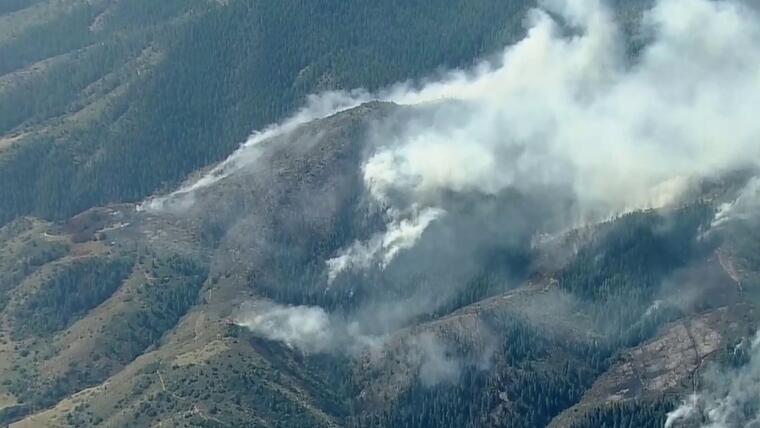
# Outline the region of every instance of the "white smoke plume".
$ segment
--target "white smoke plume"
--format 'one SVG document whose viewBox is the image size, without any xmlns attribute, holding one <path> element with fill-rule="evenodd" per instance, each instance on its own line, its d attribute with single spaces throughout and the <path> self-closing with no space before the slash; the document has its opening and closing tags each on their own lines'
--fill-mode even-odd
<svg viewBox="0 0 760 428">
<path fill-rule="evenodd" d="M 668 413 L 665 425 L 665 428 L 671 428 L 680 421 L 682 421 L 693 416 L 697 410 L 699 405 L 699 396 L 696 394 L 690 394 L 684 402 L 676 409 Z"/>
<path fill-rule="evenodd" d="M 423 198 L 436 191 L 495 193 L 505 188 L 531 189 L 537 184 L 571 183 L 578 198 L 587 206 L 619 210 L 664 204 L 676 198 L 692 178 L 758 160 L 760 123 L 754 119 L 754 101 L 760 98 L 760 76 L 754 71 L 760 63 L 760 21 L 753 12 L 735 2 L 713 2 L 706 0 L 661 0 L 647 13 L 642 30 L 651 33 L 653 41 L 632 65 L 624 56 L 615 22 L 599 1 L 552 1 L 552 9 L 578 27 L 581 33 L 567 36 L 549 14 L 536 10 L 526 39 L 505 50 L 498 67 L 482 67 L 470 77 L 430 85 L 419 93 L 434 91 L 461 102 L 456 108 L 442 109 L 433 124 L 409 125 L 407 131 L 377 153 L 365 165 L 365 179 L 373 193 L 383 195 L 391 189 L 402 189 Z"/>
<path fill-rule="evenodd" d="M 365 353 L 377 354 L 385 344 L 388 337 L 364 333 L 357 322 L 348 323 L 331 316 L 319 306 L 286 306 L 267 301 L 243 304 L 235 320 L 235 324 L 248 329 L 254 334 L 265 339 L 281 342 L 291 348 L 307 354 L 329 353 L 356 356 Z M 404 354 L 408 364 L 418 369 L 419 378 L 423 385 L 428 386 L 456 382 L 465 366 L 476 366 L 481 369 L 488 368 L 494 350 L 492 346 L 488 346 L 477 360 L 468 359 L 455 355 L 441 339 L 429 332 L 411 334 L 404 346 Z"/>
<path fill-rule="evenodd" d="M 657 313 L 663 306 L 665 303 L 661 300 L 657 299 L 649 306 L 642 316 L 642 320 L 650 317 Z"/>
<path fill-rule="evenodd" d="M 712 228 L 719 228 L 736 221 L 746 221 L 756 219 L 760 213 L 760 178 L 754 176 L 745 186 L 734 201 L 725 203 L 721 205 L 712 223 Z"/>
<path fill-rule="evenodd" d="M 349 323 L 328 314 L 323 308 L 315 306 L 290 306 L 277 304 L 269 301 L 259 301 L 242 305 L 235 319 L 235 323 L 250 330 L 255 334 L 266 339 L 281 342 L 290 347 L 306 353 L 341 352 L 357 354 L 368 349 L 374 349 L 382 344 L 383 337 L 363 333 L 358 323 Z"/>
<path fill-rule="evenodd" d="M 386 227 L 385 231 L 374 235 L 366 242 L 359 241 L 340 251 L 338 256 L 326 261 L 328 268 L 328 282 L 332 283 L 338 275 L 345 271 L 353 269 L 366 269 L 377 265 L 382 269 L 388 266 L 400 251 L 411 248 L 422 235 L 428 225 L 444 214 L 443 210 L 436 208 L 426 208 L 418 212 L 414 212 L 407 218 L 393 219 Z M 398 214 L 392 214 L 392 217 L 398 217 Z"/>
<path fill-rule="evenodd" d="M 322 308 L 302 306 L 286 306 L 269 303 L 269 304 L 248 305 L 235 321 L 239 325 L 247 328 L 257 334 L 269 339 L 282 342 L 291 347 L 295 347 L 307 351 L 318 352 L 326 349 L 332 339 L 331 324 L 328 314 Z"/>
<path fill-rule="evenodd" d="M 423 333 L 418 336 L 415 341 L 417 356 L 420 360 L 420 366 L 419 377 L 423 385 L 430 386 L 442 383 L 455 382 L 459 377 L 463 363 L 460 359 L 453 356 L 451 354 L 444 344 L 432 334 L 428 333 Z"/>
<path fill-rule="evenodd" d="M 704 376 L 705 385 L 697 392 L 689 397 L 681 406 L 669 413 L 664 428 L 687 426 L 692 427 L 698 426 L 702 428 L 723 428 L 756 427 L 760 426 L 760 408 L 758 404 L 760 400 L 760 335 L 756 335 L 749 345 L 750 359 L 748 363 L 736 369 L 725 371 L 713 370 Z M 744 345 L 737 347 L 736 352 L 741 352 Z"/>
<path fill-rule="evenodd" d="M 287 134 L 304 124 L 357 106 L 373 99 L 367 92 L 359 90 L 349 92 L 335 91 L 309 96 L 305 106 L 295 114 L 279 124 L 274 124 L 261 131 L 256 131 L 234 152 L 226 159 L 199 178 L 190 181 L 168 195 L 149 199 L 138 207 L 142 210 L 160 211 L 164 209 L 183 210 L 194 203 L 194 195 L 196 191 L 210 186 L 240 170 L 251 167 L 258 158 L 259 153 L 256 149 L 258 144 L 271 138 Z"/>
</svg>

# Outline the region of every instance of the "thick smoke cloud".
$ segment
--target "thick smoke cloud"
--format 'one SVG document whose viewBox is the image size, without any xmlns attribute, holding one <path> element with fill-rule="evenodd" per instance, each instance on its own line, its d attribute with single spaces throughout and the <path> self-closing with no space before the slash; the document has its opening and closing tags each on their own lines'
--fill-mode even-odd
<svg viewBox="0 0 760 428">
<path fill-rule="evenodd" d="M 328 272 L 328 282 L 332 283 L 339 274 L 349 269 L 367 269 L 376 265 L 383 269 L 389 265 L 400 251 L 410 248 L 416 243 L 429 224 L 444 214 L 443 210 L 435 208 L 426 208 L 420 212 L 416 212 L 409 218 L 403 218 L 399 220 L 392 220 L 386 227 L 386 231 L 374 235 L 366 242 L 357 241 L 350 247 L 341 251 L 337 257 L 327 260 Z"/>
<path fill-rule="evenodd" d="M 691 177 L 705 175 L 757 160 L 760 125 L 754 118 L 754 102 L 760 94 L 760 79 L 755 71 L 760 61 L 760 33 L 755 15 L 738 4 L 703 0 L 662 0 L 646 14 L 642 30 L 651 34 L 653 41 L 632 65 L 623 55 L 618 28 L 605 8 L 593 1 L 552 2 L 553 8 L 580 31 L 570 37 L 549 14 L 535 10 L 527 37 L 505 51 L 498 66 L 484 67 L 468 78 L 430 85 L 419 93 L 434 91 L 461 102 L 458 109 L 440 109 L 440 117 L 431 125 L 417 127 L 412 123 L 403 135 L 379 138 L 396 142 L 379 150 L 365 165 L 365 179 L 372 192 L 382 197 L 392 189 L 401 189 L 422 198 L 439 191 L 494 193 L 509 186 L 529 190 L 538 184 L 572 183 L 575 194 L 587 209 L 602 208 L 613 211 L 664 204 L 675 199 Z"/>
<path fill-rule="evenodd" d="M 704 384 L 699 391 L 688 397 L 681 406 L 669 413 L 665 424 L 666 428 L 687 426 L 692 427 L 697 426 L 706 428 L 760 427 L 760 410 L 757 403 L 760 398 L 760 336 L 756 335 L 754 339 L 749 343 L 745 341 L 736 346 L 734 353 L 749 353 L 750 358 L 748 363 L 736 369 L 722 371 L 715 369 L 705 374 L 703 378 Z"/>
<path fill-rule="evenodd" d="M 721 205 L 711 225 L 713 229 L 719 229 L 737 222 L 756 222 L 760 213 L 760 178 L 754 176 L 745 186 L 740 192 L 736 199 L 730 202 L 727 202 Z"/>
<path fill-rule="evenodd" d="M 380 351 L 388 337 L 364 333 L 357 322 L 349 323 L 330 315 L 321 308 L 310 306 L 286 306 L 267 301 L 244 304 L 235 318 L 235 323 L 250 330 L 255 334 L 266 339 L 282 342 L 287 346 L 306 354 L 327 353 L 352 356 L 357 357 L 366 352 L 375 353 Z M 403 351 L 408 365 L 418 370 L 420 381 L 427 386 L 456 382 L 465 366 L 476 365 L 484 369 L 489 364 L 493 349 L 489 348 L 475 361 L 454 354 L 445 343 L 432 333 L 423 332 L 418 334 L 412 334 L 403 346 Z"/>
<path fill-rule="evenodd" d="M 448 382 L 455 382 L 459 376 L 464 362 L 452 356 L 443 343 L 437 339 L 434 335 L 428 333 L 418 336 L 416 343 L 416 350 L 421 360 L 419 376 L 421 381 L 424 385 L 431 386 Z"/>
<path fill-rule="evenodd" d="M 329 316 L 323 309 L 315 307 L 297 306 L 290 307 L 272 304 L 260 304 L 247 306 L 244 313 L 236 320 L 237 324 L 269 339 L 282 342 L 291 347 L 297 347 L 312 352 L 319 352 L 328 349 L 334 336 Z"/>
<path fill-rule="evenodd" d="M 331 316 L 322 308 L 311 306 L 290 306 L 277 304 L 269 301 L 258 301 L 242 305 L 235 319 L 235 323 L 250 330 L 254 333 L 267 339 L 281 342 L 292 348 L 297 349 L 305 353 L 314 353 L 333 352 L 354 354 L 380 346 L 384 338 L 363 333 L 358 323 L 349 323 L 342 319 Z"/>
</svg>

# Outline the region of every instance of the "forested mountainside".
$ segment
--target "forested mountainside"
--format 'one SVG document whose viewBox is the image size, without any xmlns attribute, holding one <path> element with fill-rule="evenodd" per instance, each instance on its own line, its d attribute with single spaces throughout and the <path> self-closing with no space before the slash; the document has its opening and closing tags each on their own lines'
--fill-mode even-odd
<svg viewBox="0 0 760 428">
<path fill-rule="evenodd" d="M 360 345 L 380 338 L 375 324 L 362 322 L 362 317 L 394 323 L 385 304 L 398 305 L 435 287 L 420 277 L 426 268 L 408 271 L 424 257 L 424 249 L 402 254 L 387 276 L 403 275 L 379 289 L 373 276 L 331 283 L 313 260 L 323 260 L 374 224 L 371 213 L 353 216 L 355 224 L 335 228 L 348 213 L 360 210 L 360 198 L 348 191 L 328 208 L 322 204 L 346 179 L 364 149 L 356 138 L 373 118 L 397 114 L 393 105 L 378 104 L 363 106 L 301 128 L 279 140 L 262 143 L 262 169 L 225 178 L 197 195 L 192 209 L 179 212 L 157 211 L 124 204 L 89 210 L 59 225 L 25 217 L 3 227 L 3 373 L 6 422 L 26 417 L 14 426 L 335 426 L 547 426 L 659 426 L 698 379 L 703 366 L 736 364 L 733 349 L 752 335 L 757 316 L 752 302 L 757 265 L 752 260 L 756 234 L 728 239 L 723 235 L 697 240 L 716 213 L 715 193 L 731 196 L 746 178 L 742 175 L 704 186 L 695 199 L 679 208 L 636 212 L 602 223 L 569 231 L 528 248 L 519 242 L 483 247 L 464 283 L 432 290 L 447 294 L 441 305 L 411 309 L 400 327 L 378 345 Z M 316 305 L 338 315 L 327 327 L 316 309 Z M 356 331 L 341 332 L 340 320 L 356 319 Z M 457 266 L 443 267 L 442 277 L 463 274 Z M 310 328 L 284 324 L 297 321 L 316 324 Z M 337 337 L 321 337 L 325 328 Z M 514 202 L 515 194 L 499 196 Z"/>
<path fill-rule="evenodd" d="M 752 4 L 738 0 L 492 1 L 7 0 L 0 5 L 0 424 L 21 427 L 601 427 L 744 427 L 757 422 L 760 185 L 759 128 L 752 110 L 760 96 L 760 17 Z"/>
<path fill-rule="evenodd" d="M 32 214 L 52 219 L 62 219 L 93 206 L 116 201 L 136 201 L 157 190 L 176 184 L 190 172 L 219 160 L 236 148 L 251 132 L 279 120 L 302 105 L 309 94 L 331 90 L 358 88 L 376 89 L 400 81 L 427 76 L 437 69 L 467 65 L 480 56 L 491 54 L 522 33 L 521 23 L 529 3 L 522 1 L 353 2 L 288 0 L 284 1 L 143 0 L 137 1 L 52 0 L 17 2 L 3 10 L 0 38 L 0 150 L 0 179 L 4 184 L 0 198 L 0 221 L 4 223 L 18 215 Z"/>
</svg>

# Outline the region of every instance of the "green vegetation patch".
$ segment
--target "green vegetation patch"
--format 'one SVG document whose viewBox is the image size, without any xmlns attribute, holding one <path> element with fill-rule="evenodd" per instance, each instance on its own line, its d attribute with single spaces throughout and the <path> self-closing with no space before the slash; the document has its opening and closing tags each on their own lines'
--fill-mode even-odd
<svg viewBox="0 0 760 428">
<path fill-rule="evenodd" d="M 99 257 L 78 261 L 66 266 L 42 284 L 38 290 L 26 299 L 13 312 L 14 323 L 12 333 L 17 337 L 48 336 L 67 327 L 91 309 L 97 306 L 110 296 L 121 284 L 131 271 L 133 263 L 129 258 L 108 259 Z"/>
</svg>

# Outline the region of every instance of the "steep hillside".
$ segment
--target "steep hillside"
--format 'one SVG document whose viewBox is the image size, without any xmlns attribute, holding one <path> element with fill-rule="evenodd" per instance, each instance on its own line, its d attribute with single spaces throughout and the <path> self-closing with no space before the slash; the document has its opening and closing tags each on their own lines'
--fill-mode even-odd
<svg viewBox="0 0 760 428">
<path fill-rule="evenodd" d="M 24 418 L 13 426 L 306 426 L 546 426 L 597 426 L 592 421 L 627 403 L 654 400 L 640 411 L 659 421 L 676 403 L 678 394 L 690 390 L 698 369 L 750 333 L 755 322 L 751 280 L 733 278 L 742 249 L 728 250 L 740 241 L 695 240 L 714 214 L 713 204 L 699 198 L 681 208 L 632 213 L 610 221 L 560 234 L 524 249 L 525 241 L 514 241 L 515 248 L 483 246 L 480 268 L 447 271 L 463 283 L 434 304 L 403 318 L 389 317 L 387 307 L 424 295 L 429 283 L 412 281 L 379 292 L 373 274 L 330 283 L 321 265 L 356 237 L 369 236 L 383 224 L 367 205 L 357 166 L 372 150 L 365 137 L 382 118 L 409 117 L 409 109 L 386 103 L 371 103 L 300 127 L 257 145 L 257 167 L 240 170 L 191 195 L 182 193 L 142 206 L 118 205 L 90 210 L 58 225 L 24 218 L 2 228 L 6 279 L 2 384 L 5 421 Z M 308 352 L 297 335 L 282 344 L 246 319 L 258 310 L 265 314 L 270 300 L 295 305 L 319 305 L 354 323 L 343 342 L 330 341 Z M 422 253 L 407 250 L 392 265 L 406 274 Z M 503 267 L 514 263 L 527 269 L 494 269 L 493 258 Z M 748 277 L 752 264 L 746 261 L 740 275 Z M 512 202 L 516 195 L 498 196 Z"/>
<path fill-rule="evenodd" d="M 437 68 L 465 65 L 481 55 L 488 54 L 522 33 L 520 23 L 527 5 L 524 1 L 430 2 L 379 3 L 370 1 L 355 2 L 346 8 L 342 2 L 289 0 L 281 2 L 215 1 L 72 1 L 52 0 L 14 4 L 0 16 L 0 151 L 0 196 L 0 222 L 5 223 L 17 215 L 32 214 L 58 220 L 93 206 L 116 201 L 134 201 L 178 181 L 197 168 L 221 159 L 243 142 L 251 131 L 278 121 L 303 103 L 307 95 L 317 92 L 360 87 L 372 89 L 427 75 Z"/>
<path fill-rule="evenodd" d="M 754 107 L 760 98 L 760 13 L 735 0 L 571 1 L 516 1 L 150 0 L 9 0 L 0 5 L 0 425 L 19 427 L 545 427 L 734 427 L 757 418 L 760 192 L 759 126 Z"/>
</svg>

